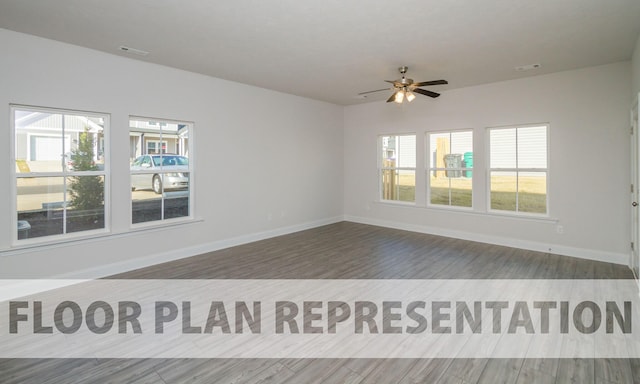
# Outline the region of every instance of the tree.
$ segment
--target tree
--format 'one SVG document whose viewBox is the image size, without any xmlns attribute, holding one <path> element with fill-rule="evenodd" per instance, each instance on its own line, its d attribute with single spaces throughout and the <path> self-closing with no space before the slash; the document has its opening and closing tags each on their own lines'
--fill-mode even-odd
<svg viewBox="0 0 640 384">
<path fill-rule="evenodd" d="M 71 178 L 69 189 L 70 198 L 69 203 L 70 207 L 78 211 L 97 210 L 104 207 L 104 183 L 101 176 L 75 176 Z M 94 138 L 87 127 L 85 131 L 80 134 L 77 148 L 71 151 L 71 158 L 73 171 L 96 171 L 98 168 L 94 160 Z"/>
</svg>

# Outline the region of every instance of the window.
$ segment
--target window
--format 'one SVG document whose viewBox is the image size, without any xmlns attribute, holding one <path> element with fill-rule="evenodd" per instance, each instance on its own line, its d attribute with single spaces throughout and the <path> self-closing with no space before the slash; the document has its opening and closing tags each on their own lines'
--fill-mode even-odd
<svg viewBox="0 0 640 384">
<path fill-rule="evenodd" d="M 381 136 L 379 139 L 379 170 L 381 190 L 381 200 L 409 202 L 415 202 L 416 148 L 416 135 L 394 135 L 392 136 Z"/>
<path fill-rule="evenodd" d="M 150 154 L 167 153 L 167 141 L 150 140 L 146 140 L 146 153 Z"/>
<path fill-rule="evenodd" d="M 433 205 L 439 205 L 463 207 L 472 207 L 473 147 L 473 133 L 469 131 L 457 131 L 455 132 L 432 133 L 428 134 L 429 142 L 429 189 L 429 203 Z"/>
<path fill-rule="evenodd" d="M 490 162 L 489 176 L 490 202 L 490 209 L 495 210 L 537 214 L 547 214 L 547 167 L 548 127 L 543 125 L 506 128 L 489 128 Z"/>
<path fill-rule="evenodd" d="M 193 178 L 193 166 L 189 159 L 190 137 L 193 127 L 193 123 L 170 121 L 150 121 L 144 118 L 132 118 L 130 120 L 130 164 L 132 212 L 132 224 L 161 221 L 179 218 L 191 217 L 191 186 Z"/>
<path fill-rule="evenodd" d="M 11 120 L 14 144 L 13 153 L 15 195 L 16 241 L 23 241 L 41 237 L 61 235 L 94 230 L 103 230 L 107 228 L 108 201 L 106 193 L 109 180 L 106 172 L 108 161 L 104 147 L 108 130 L 109 115 L 104 114 L 19 106 L 11 106 Z"/>
</svg>

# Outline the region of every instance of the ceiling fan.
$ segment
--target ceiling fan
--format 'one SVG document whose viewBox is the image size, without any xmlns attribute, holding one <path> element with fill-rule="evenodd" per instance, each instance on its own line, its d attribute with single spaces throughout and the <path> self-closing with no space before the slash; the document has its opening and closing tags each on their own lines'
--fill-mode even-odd
<svg viewBox="0 0 640 384">
<path fill-rule="evenodd" d="M 441 95 L 438 93 L 418 88 L 421 87 L 435 85 L 443 85 L 449 83 L 445 80 L 438 80 L 422 82 L 414 82 L 413 79 L 409 79 L 405 77 L 408 67 L 404 66 L 399 68 L 402 78 L 394 81 L 384 80 L 387 82 L 393 84 L 393 93 L 386 102 L 395 102 L 401 104 L 406 99 L 409 103 L 415 99 L 415 93 L 417 93 L 434 98 L 435 98 Z M 358 95 L 362 96 L 371 93 L 389 90 L 387 88 L 378 90 L 359 93 Z"/>
</svg>

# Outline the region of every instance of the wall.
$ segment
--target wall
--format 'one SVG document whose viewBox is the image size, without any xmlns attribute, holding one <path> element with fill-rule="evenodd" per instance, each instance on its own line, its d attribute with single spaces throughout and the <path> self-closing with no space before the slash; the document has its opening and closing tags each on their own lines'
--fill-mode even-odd
<svg viewBox="0 0 640 384">
<path fill-rule="evenodd" d="M 0 278 L 32 278 L 58 276 L 90 278 L 318 225 L 342 219 L 343 198 L 342 171 L 343 107 L 204 76 L 0 29 L 0 44 L 5 52 L 0 63 L 0 133 L 1 153 L 10 153 L 9 103 L 111 113 L 112 235 L 104 238 L 22 250 L 11 249 L 10 235 L 15 229 L 10 226 L 12 196 L 8 187 L 0 189 L 0 231 Z M 195 121 L 195 150 L 192 156 L 197 172 L 194 178 L 196 221 L 188 225 L 132 233 L 129 224 L 129 115 Z M 10 181 L 11 159 L 7 155 L 0 157 L 0 179 Z"/>
<path fill-rule="evenodd" d="M 609 65 L 446 91 L 437 100 L 419 96 L 413 103 L 400 105 L 378 102 L 346 107 L 345 112 L 345 213 L 348 220 L 376 224 L 461 238 L 626 264 L 628 259 L 629 233 L 628 191 L 629 187 L 629 150 L 630 62 Z M 378 202 L 376 136 L 385 133 L 418 133 L 418 159 L 425 157 L 425 131 L 474 129 L 474 213 L 424 207 L 426 198 L 425 175 L 419 172 L 416 191 L 417 202 L 422 208 L 402 206 Z M 549 220 L 517 218 L 486 214 L 486 143 L 485 128 L 529 123 L 550 123 Z M 564 233 L 558 234 L 557 225 L 562 225 Z"/>
<path fill-rule="evenodd" d="M 636 92 L 640 89 L 639 48 L 630 67 L 629 62 L 448 91 L 438 99 L 417 98 L 411 105 L 398 106 L 377 102 L 343 108 L 325 103 L 155 65 L 0 29 L 0 45 L 6 49 L 0 66 L 0 111 L 2 151 L 10 152 L 9 103 L 111 113 L 112 202 L 112 236 L 34 249 L 11 249 L 10 204 L 0 205 L 0 255 L 0 278 L 95 277 L 336 221 L 346 214 L 346 219 L 471 239 L 615 262 L 626 263 L 628 242 L 628 123 L 631 65 Z M 550 122 L 550 220 L 534 220 L 482 214 L 487 206 L 482 194 L 475 193 L 475 214 L 377 203 L 376 136 L 383 133 L 417 132 L 421 141 L 426 131 L 473 128 L 475 147 L 474 190 L 483 192 L 487 183 L 478 171 L 485 166 L 485 127 L 538 122 Z M 195 184 L 197 220 L 189 225 L 132 233 L 128 222 L 129 184 L 129 115 L 195 121 L 196 145 L 193 157 L 197 168 Z M 7 156 L 0 163 L 0 179 L 9 180 L 11 165 Z M 1 188 L 0 201 L 11 201 L 10 188 Z M 424 205 L 425 188 L 418 184 L 418 201 Z M 565 233 L 556 233 L 556 224 L 562 224 Z M 425 148 L 418 147 L 419 160 L 424 157 Z"/>
<path fill-rule="evenodd" d="M 636 43 L 631 62 L 632 62 L 632 96 L 633 98 L 637 97 L 638 93 L 640 93 L 640 34 L 636 42 Z"/>
</svg>

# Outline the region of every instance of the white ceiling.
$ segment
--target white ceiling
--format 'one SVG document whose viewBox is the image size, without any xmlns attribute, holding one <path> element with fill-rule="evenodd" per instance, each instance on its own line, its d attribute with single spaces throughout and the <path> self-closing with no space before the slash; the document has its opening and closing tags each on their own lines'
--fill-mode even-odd
<svg viewBox="0 0 640 384">
<path fill-rule="evenodd" d="M 448 79 L 449 85 L 428 88 L 438 91 L 540 74 L 629 60 L 640 31 L 640 0 L 634 0 L 319 0 L 237 0 L 221 1 L 187 0 L 0 0 L 0 27 L 221 78 L 342 105 L 387 99 L 391 92 L 379 92 L 363 100 L 356 97 L 357 93 L 388 87 L 383 81 L 399 78 L 397 68 L 403 64 L 409 66 L 408 76 L 418 81 Z M 121 44 L 150 52 L 146 57 L 133 56 L 119 51 Z M 533 63 L 541 63 L 543 68 L 519 73 L 514 67 Z"/>
</svg>

